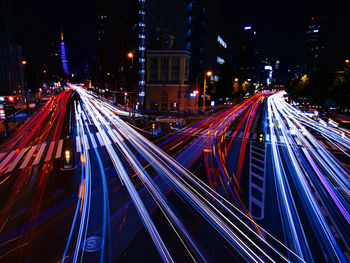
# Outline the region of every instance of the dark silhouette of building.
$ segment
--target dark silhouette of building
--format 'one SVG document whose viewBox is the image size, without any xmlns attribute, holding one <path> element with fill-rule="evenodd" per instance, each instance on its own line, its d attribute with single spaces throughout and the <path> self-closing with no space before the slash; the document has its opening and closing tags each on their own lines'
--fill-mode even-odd
<svg viewBox="0 0 350 263">
<path fill-rule="evenodd" d="M 98 55 L 98 72 L 101 83 L 97 84 L 104 89 L 109 89 L 113 94 L 123 93 L 126 91 L 135 93 L 135 99 L 142 104 L 143 102 L 145 79 L 145 41 L 146 37 L 144 32 L 145 24 L 144 19 L 145 11 L 144 7 L 145 1 L 133 0 L 122 0 L 114 1 L 106 0 L 97 2 L 96 24 Z"/>
<path fill-rule="evenodd" d="M 260 82 L 260 74 L 264 69 L 263 65 L 261 64 L 260 51 L 258 47 L 257 40 L 257 33 L 253 26 L 248 25 L 243 27 L 238 36 L 238 41 L 236 45 L 235 60 L 235 67 L 241 78 L 244 78 L 244 81 L 248 79 L 254 82 Z"/>
<path fill-rule="evenodd" d="M 333 72 L 344 70 L 344 61 L 350 57 L 350 52 L 349 41 L 346 39 L 342 19 L 341 17 L 312 17 L 310 18 L 306 33 L 306 59 L 307 69 L 308 73 L 319 70 L 325 70 Z"/>
<path fill-rule="evenodd" d="M 22 51 L 20 46 L 16 43 L 13 25 L 12 16 L 11 1 L 7 0 L 2 0 L 0 3 L 0 95 L 7 95 L 9 94 L 21 96 L 24 92 L 23 70 L 21 62 L 22 60 Z"/>
</svg>

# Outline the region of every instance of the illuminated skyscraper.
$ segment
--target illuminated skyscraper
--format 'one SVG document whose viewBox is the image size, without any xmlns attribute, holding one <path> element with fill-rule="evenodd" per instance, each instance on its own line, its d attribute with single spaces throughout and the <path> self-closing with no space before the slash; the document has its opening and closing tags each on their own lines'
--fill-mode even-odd
<svg viewBox="0 0 350 263">
<path fill-rule="evenodd" d="M 65 74 L 69 74 L 68 65 L 68 60 L 67 62 L 65 47 L 63 33 L 63 29 L 61 32 L 61 59 L 63 67 L 64 72 Z"/>
</svg>

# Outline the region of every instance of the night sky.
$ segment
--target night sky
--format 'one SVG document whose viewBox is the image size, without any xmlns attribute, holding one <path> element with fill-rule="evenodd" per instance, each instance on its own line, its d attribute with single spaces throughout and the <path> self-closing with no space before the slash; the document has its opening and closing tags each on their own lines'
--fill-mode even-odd
<svg viewBox="0 0 350 263">
<path fill-rule="evenodd" d="M 245 25 L 251 25 L 255 27 L 260 45 L 262 54 L 269 56 L 279 56 L 283 63 L 290 65 L 302 62 L 304 51 L 306 25 L 311 16 L 327 16 L 336 24 L 339 32 L 337 42 L 345 46 L 350 46 L 350 27 L 349 10 L 344 2 L 335 1 L 324 4 L 320 1 L 240 1 L 224 0 L 224 5 L 227 17 L 232 29 L 232 40 L 236 41 L 236 32 Z M 53 1 L 41 0 L 35 1 L 13 0 L 15 9 L 15 18 L 19 34 L 19 40 L 25 47 L 30 42 L 32 46 L 32 50 L 41 45 L 33 44 L 36 40 L 49 42 L 58 41 L 60 29 L 64 28 L 66 47 L 68 58 L 75 66 L 82 61 L 95 53 L 95 6 L 93 0 L 69 0 Z M 329 5 L 334 3 L 334 6 Z"/>
</svg>

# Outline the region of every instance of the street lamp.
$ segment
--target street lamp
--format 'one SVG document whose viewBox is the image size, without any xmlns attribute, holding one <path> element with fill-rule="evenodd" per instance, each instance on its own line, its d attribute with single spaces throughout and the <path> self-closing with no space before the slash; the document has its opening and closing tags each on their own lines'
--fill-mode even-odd
<svg viewBox="0 0 350 263">
<path fill-rule="evenodd" d="M 207 80 L 206 81 L 207 77 L 211 77 L 213 75 L 212 71 L 207 71 L 204 77 L 203 95 L 203 106 L 204 112 L 205 114 L 205 110 L 206 96 Z"/>
<path fill-rule="evenodd" d="M 128 59 L 131 59 L 132 63 L 133 66 L 133 60 L 134 56 L 133 52 L 128 52 L 127 55 Z"/>
<path fill-rule="evenodd" d="M 132 51 L 131 51 L 127 53 L 127 58 L 131 60 L 131 64 L 129 68 L 129 73 L 128 71 L 129 78 L 128 80 L 130 89 L 132 92 L 132 113 L 133 121 L 135 121 L 135 99 L 136 101 L 135 94 L 136 92 L 133 87 L 133 81 L 131 81 L 131 79 L 133 76 L 133 70 L 134 72 L 133 65 L 134 67 L 133 63 L 134 55 Z M 131 82 L 131 86 L 130 84 Z"/>
<path fill-rule="evenodd" d="M 346 59 L 345 62 L 347 64 L 349 64 L 350 63 L 350 59 Z"/>
<path fill-rule="evenodd" d="M 26 84 L 26 82 L 24 82 L 25 93 L 26 107 L 27 117 L 29 117 L 29 108 L 28 93 L 28 88 Z M 27 66 L 27 62 L 26 60 L 22 60 L 21 63 L 25 69 L 26 64 Z"/>
</svg>

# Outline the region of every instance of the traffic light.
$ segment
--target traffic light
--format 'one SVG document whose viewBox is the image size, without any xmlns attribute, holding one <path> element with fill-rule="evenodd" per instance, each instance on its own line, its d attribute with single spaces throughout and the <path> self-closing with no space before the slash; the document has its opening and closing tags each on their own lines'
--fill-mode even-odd
<svg viewBox="0 0 350 263">
<path fill-rule="evenodd" d="M 70 164 L 70 151 L 68 150 L 65 151 L 65 156 L 66 164 Z"/>
<path fill-rule="evenodd" d="M 14 97 L 13 96 L 9 96 L 8 99 L 10 102 L 14 102 Z"/>
<path fill-rule="evenodd" d="M 264 136 L 262 132 L 259 137 L 259 143 L 262 143 L 263 141 L 263 136 Z"/>
<path fill-rule="evenodd" d="M 155 123 L 152 124 L 152 129 L 155 130 Z"/>
</svg>

